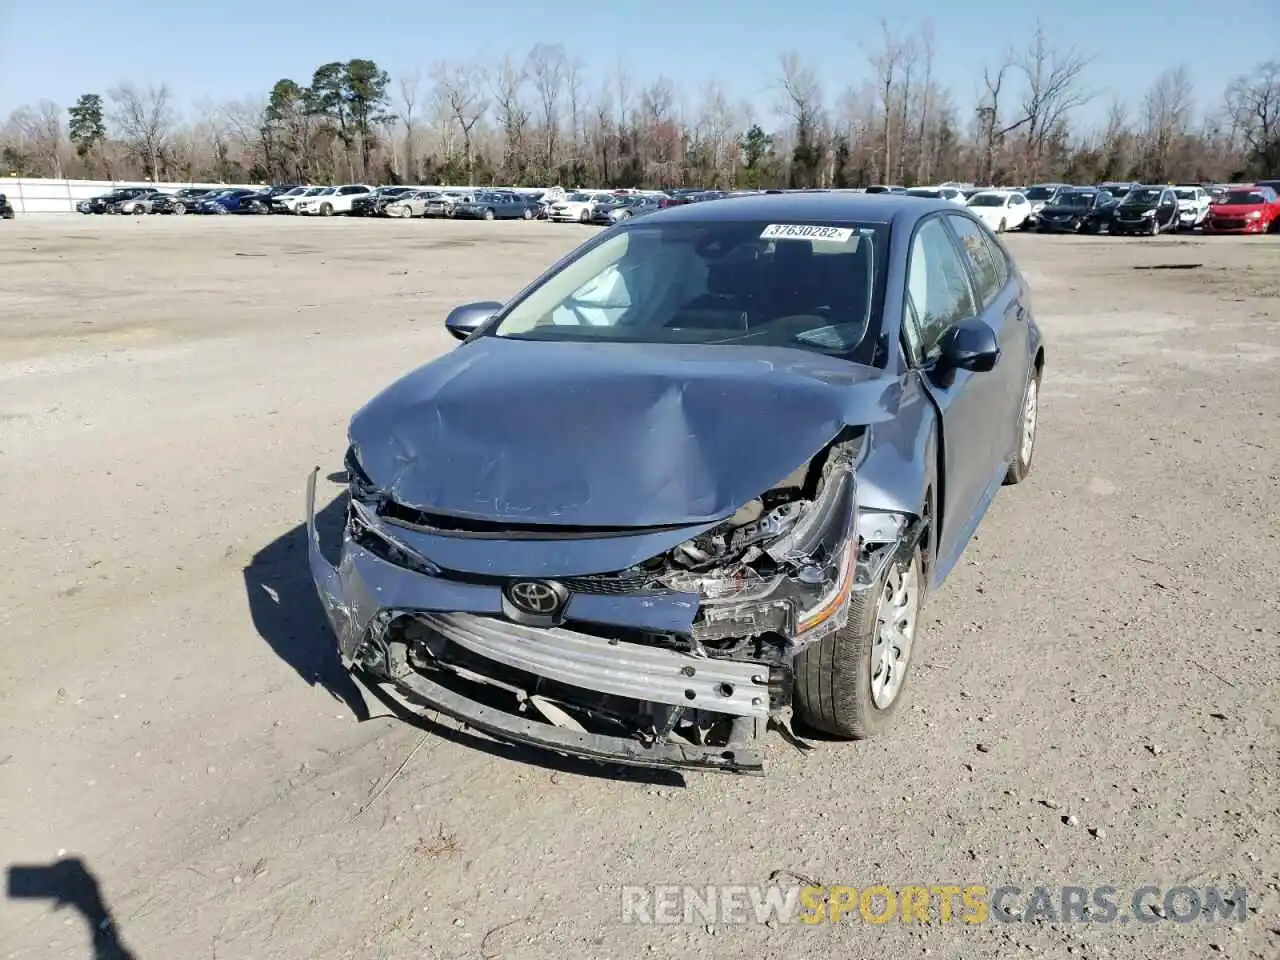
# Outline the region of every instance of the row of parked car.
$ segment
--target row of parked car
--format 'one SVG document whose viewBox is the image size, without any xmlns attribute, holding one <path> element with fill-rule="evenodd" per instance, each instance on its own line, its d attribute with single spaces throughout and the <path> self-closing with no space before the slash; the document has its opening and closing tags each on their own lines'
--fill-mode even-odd
<svg viewBox="0 0 1280 960">
<path fill-rule="evenodd" d="M 462 219 L 536 219 L 607 224 L 649 213 L 666 206 L 726 196 L 718 191 L 684 190 L 657 192 L 631 190 L 567 192 L 560 188 L 544 190 L 484 189 L 399 186 L 374 187 L 364 184 L 321 186 L 285 184 L 261 188 L 185 188 L 169 192 L 156 187 L 123 187 L 77 204 L 80 213 L 135 215 L 235 214 L 321 216 L 339 215 L 400 218 L 444 217 Z"/>
<path fill-rule="evenodd" d="M 515 219 L 609 225 L 672 206 L 761 191 L 724 191 L 681 189 L 668 191 L 602 190 L 567 192 L 558 187 L 545 190 L 390 186 L 375 187 L 364 184 L 317 186 L 285 184 L 261 188 L 183 188 L 170 193 L 154 187 L 124 187 L 80 203 L 77 208 L 84 214 L 280 214 L 327 217 L 337 215 L 398 218 Z M 1111 182 L 1088 186 L 1046 182 L 1025 187 L 979 187 L 957 184 L 909 188 L 891 185 L 870 186 L 858 192 L 899 194 L 963 203 L 995 232 L 1033 229 L 1044 232 L 1156 235 L 1165 232 L 1200 229 L 1207 233 L 1265 233 L 1280 229 L 1280 180 L 1263 180 L 1255 183 L 1151 185 Z"/>
<path fill-rule="evenodd" d="M 1265 233 L 1280 230 L 1280 180 L 1265 180 L 1254 183 L 1150 185 L 1135 183 L 1109 182 L 1088 186 L 1044 182 L 1027 187 L 985 188 L 956 185 L 920 188 L 884 187 L 870 189 L 953 201 L 964 204 L 994 231 L 1033 230 L 1046 233 L 1101 233 L 1154 236 L 1166 232 L 1201 230 L 1206 233 Z"/>
</svg>

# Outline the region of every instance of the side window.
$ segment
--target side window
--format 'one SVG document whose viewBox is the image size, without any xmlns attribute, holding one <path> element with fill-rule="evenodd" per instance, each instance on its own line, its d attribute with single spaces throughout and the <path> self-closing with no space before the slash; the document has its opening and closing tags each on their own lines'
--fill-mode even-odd
<svg viewBox="0 0 1280 960">
<path fill-rule="evenodd" d="M 981 228 L 972 220 L 964 216 L 948 215 L 947 219 L 959 238 L 966 260 L 976 284 L 978 295 L 984 307 L 990 304 L 1002 289 L 1002 284 L 999 268 Z"/>
<path fill-rule="evenodd" d="M 973 297 L 966 272 L 955 245 L 941 220 L 936 217 L 927 221 L 919 228 L 913 241 L 907 283 L 908 304 L 904 316 L 905 339 L 915 361 L 920 362 L 930 357 L 943 334 L 954 325 L 976 313 Z"/>
</svg>

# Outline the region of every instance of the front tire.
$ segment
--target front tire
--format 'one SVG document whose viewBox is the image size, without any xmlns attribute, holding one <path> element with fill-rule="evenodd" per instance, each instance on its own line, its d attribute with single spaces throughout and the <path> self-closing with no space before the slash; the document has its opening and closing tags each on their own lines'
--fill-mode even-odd
<svg viewBox="0 0 1280 960">
<path fill-rule="evenodd" d="M 904 699 L 912 653 L 916 643 L 925 586 L 922 550 L 918 544 L 906 562 L 893 561 L 877 585 L 853 602 L 846 626 L 804 649 L 795 659 L 794 705 L 799 717 L 812 727 L 840 738 L 865 739 L 886 731 Z"/>
<path fill-rule="evenodd" d="M 321 216 L 328 217 L 332 216 L 334 212 L 332 205 L 328 203 L 321 204 L 320 211 Z"/>
<path fill-rule="evenodd" d="M 495 212 L 491 209 L 486 209 L 484 212 L 483 219 L 487 221 L 491 221 L 495 219 Z"/>
<path fill-rule="evenodd" d="M 1024 398 L 1016 437 L 1017 451 L 1007 471 L 1004 483 L 1009 486 L 1022 482 L 1031 471 L 1038 426 L 1038 404 L 1041 373 L 1034 369 L 1024 392 Z"/>
</svg>

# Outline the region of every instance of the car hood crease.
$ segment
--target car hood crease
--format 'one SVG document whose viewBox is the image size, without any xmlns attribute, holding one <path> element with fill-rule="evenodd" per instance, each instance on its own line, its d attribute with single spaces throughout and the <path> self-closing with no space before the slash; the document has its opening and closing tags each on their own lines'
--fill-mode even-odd
<svg viewBox="0 0 1280 960">
<path fill-rule="evenodd" d="M 480 337 L 404 377 L 370 401 L 351 421 L 350 438 L 365 474 L 395 502 L 420 511 L 491 522 L 597 528 L 691 525 L 720 519 L 779 482 L 830 442 L 843 428 L 888 420 L 896 413 L 902 384 L 881 370 L 798 349 L 742 346 L 552 342 Z"/>
</svg>

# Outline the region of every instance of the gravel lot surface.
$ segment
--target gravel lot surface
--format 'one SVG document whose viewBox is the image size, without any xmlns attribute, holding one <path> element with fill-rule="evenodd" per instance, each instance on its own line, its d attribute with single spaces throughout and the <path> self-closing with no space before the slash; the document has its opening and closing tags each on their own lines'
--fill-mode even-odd
<svg viewBox="0 0 1280 960">
<path fill-rule="evenodd" d="M 931 598 L 908 708 L 892 736 L 858 744 L 818 742 L 804 752 L 773 734 L 767 779 L 624 773 L 496 745 L 446 723 L 409 726 L 340 673 L 306 570 L 302 522 L 304 477 L 315 464 L 338 470 L 348 415 L 391 379 L 451 348 L 442 319 L 456 302 L 507 297 L 587 234 L 578 225 L 222 218 L 73 218 L 0 223 L 0 528 L 8 554 L 0 599 L 0 856 L 9 870 L 9 899 L 0 900 L 0 957 L 107 959 L 116 935 L 136 959 L 271 958 L 994 957 L 1280 957 L 1280 417 L 1280 237 L 1130 239 L 1012 236 L 1007 243 L 1031 281 L 1048 351 L 1036 469 L 1026 484 L 1002 492 L 949 583 Z M 766 884 L 775 870 L 834 884 L 1114 885 L 1125 896 L 1139 885 L 1248 888 L 1244 922 L 899 924 L 622 923 L 622 885 Z M 66 859 L 91 871 L 115 925 L 90 935 L 104 916 Z"/>
</svg>

